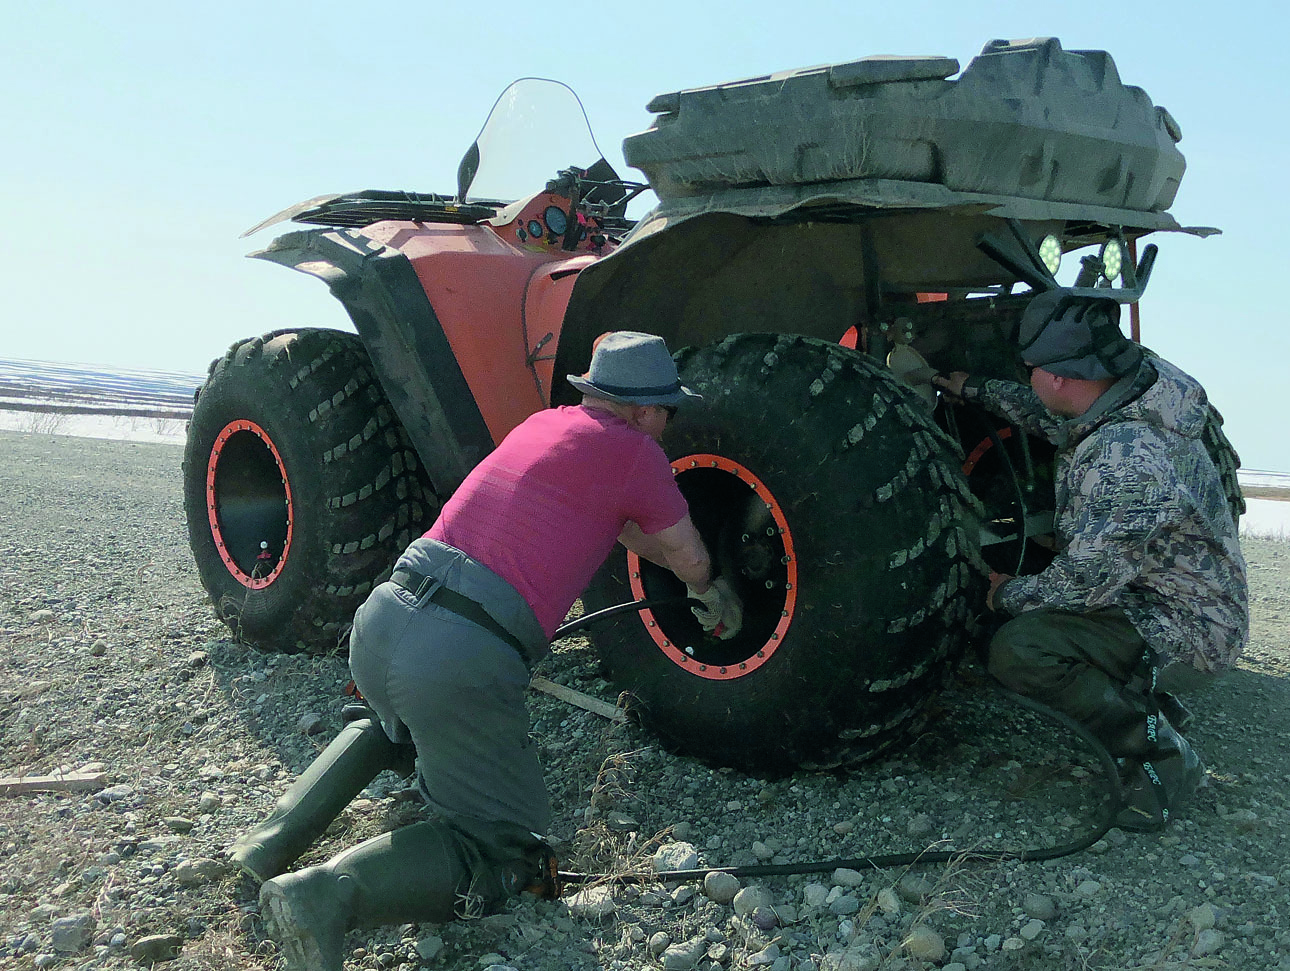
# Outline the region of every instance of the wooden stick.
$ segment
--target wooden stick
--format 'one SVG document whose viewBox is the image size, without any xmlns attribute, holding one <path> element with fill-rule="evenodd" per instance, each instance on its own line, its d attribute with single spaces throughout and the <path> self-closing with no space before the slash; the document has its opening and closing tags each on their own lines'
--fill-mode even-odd
<svg viewBox="0 0 1290 971">
<path fill-rule="evenodd" d="M 529 686 L 559 699 L 616 722 L 627 722 L 626 714 L 622 709 L 584 693 L 540 676 L 533 676 Z"/>
<path fill-rule="evenodd" d="M 88 773 L 71 773 L 40 776 L 0 777 L 0 795 L 9 796 L 38 791 L 64 791 L 71 792 L 94 791 L 104 788 L 105 772 L 90 772 Z"/>
</svg>

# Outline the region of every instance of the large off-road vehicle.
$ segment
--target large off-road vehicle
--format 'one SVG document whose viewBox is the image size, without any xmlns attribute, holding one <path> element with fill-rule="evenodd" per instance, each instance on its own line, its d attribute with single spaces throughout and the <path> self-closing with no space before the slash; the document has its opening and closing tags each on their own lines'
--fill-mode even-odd
<svg viewBox="0 0 1290 971">
<path fill-rule="evenodd" d="M 988 565 L 1009 573 L 1041 567 L 1052 502 L 1050 448 L 981 413 L 944 407 L 925 382 L 929 368 L 1024 379 L 1013 338 L 1036 266 L 1084 249 L 1079 285 L 1121 286 L 1130 301 L 1149 275 L 1154 246 L 1135 256 L 1142 235 L 1182 229 L 1168 212 L 1184 172 L 1178 123 L 1139 88 L 1122 85 L 1110 55 L 1040 40 L 989 43 L 963 72 L 954 58 L 877 57 L 662 95 L 650 103 L 653 127 L 624 141 L 625 160 L 645 173 L 659 204 L 635 224 L 626 203 L 645 186 L 620 179 L 595 150 L 573 155 L 588 130 L 581 112 L 523 130 L 518 156 L 499 143 L 532 95 L 565 92 L 553 82 L 520 81 L 506 92 L 462 162 L 454 194 L 371 191 L 313 199 L 278 215 L 306 225 L 254 255 L 321 278 L 347 309 L 358 333 L 292 328 L 242 341 L 215 362 L 196 400 L 185 458 L 185 497 L 193 552 L 216 609 L 242 639 L 276 650 L 336 650 L 354 610 L 476 462 L 532 411 L 577 400 L 563 376 L 586 371 L 594 337 L 612 328 L 660 333 L 676 352 L 684 381 L 706 397 L 671 422 L 663 441 L 698 526 L 747 606 L 744 630 L 729 642 L 706 638 L 684 603 L 630 612 L 590 632 L 607 674 L 648 724 L 673 746 L 720 763 L 772 769 L 839 765 L 873 756 L 915 732 L 972 634 Z M 619 550 L 583 597 L 585 609 L 683 593 L 673 575 Z M 540 175 L 536 194 L 516 200 L 486 193 L 484 174 L 550 144 L 570 153 Z M 1238 504 L 1234 459 L 1214 417 L 1210 445 Z"/>
</svg>

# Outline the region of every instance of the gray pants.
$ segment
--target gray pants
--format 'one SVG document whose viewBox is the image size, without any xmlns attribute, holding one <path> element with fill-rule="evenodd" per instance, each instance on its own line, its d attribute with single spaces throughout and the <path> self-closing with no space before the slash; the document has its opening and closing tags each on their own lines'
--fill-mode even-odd
<svg viewBox="0 0 1290 971">
<path fill-rule="evenodd" d="M 432 808 L 467 829 L 477 830 L 479 824 L 509 824 L 531 833 L 545 834 L 550 824 L 549 802 L 530 732 L 524 697 L 530 674 L 516 650 L 485 630 L 426 600 L 420 602 L 400 587 L 387 582 L 379 586 L 357 612 L 351 637 L 350 668 L 359 690 L 378 715 L 391 739 L 414 742 L 424 791 Z"/>
<path fill-rule="evenodd" d="M 1007 687 L 1052 706 L 1083 723 L 1095 716 L 1101 686 L 1123 686 L 1137 673 L 1146 644 L 1120 608 L 1106 608 L 1082 613 L 1042 609 L 1028 611 L 1003 624 L 990 643 L 989 671 Z M 1156 686 L 1162 691 L 1189 691 L 1210 683 L 1213 677 L 1178 661 L 1161 667 Z"/>
</svg>

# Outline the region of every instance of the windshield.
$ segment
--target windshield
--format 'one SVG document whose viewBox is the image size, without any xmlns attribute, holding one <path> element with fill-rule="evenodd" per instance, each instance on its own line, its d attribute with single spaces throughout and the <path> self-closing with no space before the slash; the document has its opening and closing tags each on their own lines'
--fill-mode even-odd
<svg viewBox="0 0 1290 971">
<path fill-rule="evenodd" d="M 620 199 L 632 199 L 632 209 L 641 213 L 653 205 L 653 192 L 640 192 L 644 185 L 622 183 L 596 142 L 584 108 L 576 93 L 566 84 L 550 79 L 527 77 L 512 82 L 497 99 L 479 133 L 462 160 L 458 173 L 457 200 L 461 202 L 510 202 L 542 190 L 563 171 L 577 167 L 603 186 L 589 197 L 611 205 Z M 584 191 L 594 183 L 584 183 Z"/>
</svg>

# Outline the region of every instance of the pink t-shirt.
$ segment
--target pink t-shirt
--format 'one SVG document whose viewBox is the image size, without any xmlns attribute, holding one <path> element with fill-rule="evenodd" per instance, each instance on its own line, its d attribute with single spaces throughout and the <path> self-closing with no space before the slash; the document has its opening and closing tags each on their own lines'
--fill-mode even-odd
<svg viewBox="0 0 1290 971">
<path fill-rule="evenodd" d="M 549 638 L 607 557 L 627 521 L 633 521 L 648 535 L 677 524 L 689 509 L 675 482 L 665 453 L 657 442 L 610 413 L 580 406 L 565 406 L 536 413 L 512 431 L 494 451 L 475 467 L 446 503 L 426 536 L 461 550 L 511 583 L 532 609 Z"/>
</svg>

